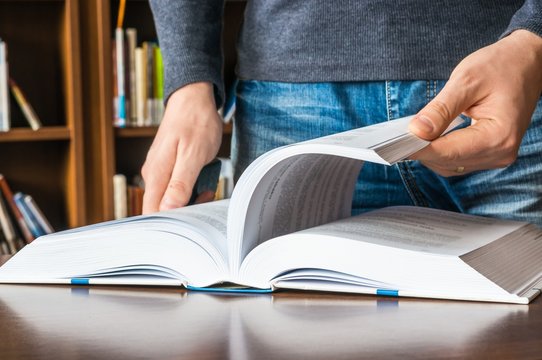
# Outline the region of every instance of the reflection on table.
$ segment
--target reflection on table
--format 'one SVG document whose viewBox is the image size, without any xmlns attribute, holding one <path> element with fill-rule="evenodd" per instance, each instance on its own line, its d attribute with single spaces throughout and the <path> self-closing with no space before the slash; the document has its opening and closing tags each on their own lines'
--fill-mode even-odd
<svg viewBox="0 0 542 360">
<path fill-rule="evenodd" d="M 346 358 L 435 357 L 517 356 L 540 355 L 542 341 L 538 341 L 542 328 L 542 308 L 537 300 L 531 306 L 451 301 L 439 301 L 312 293 L 280 293 L 272 295 L 245 295 L 211 294 L 168 289 L 130 288 L 106 288 L 0 285 L 0 353 L 2 357 L 37 358 L 198 358 L 264 359 L 275 358 L 310 357 L 314 359 Z"/>
</svg>

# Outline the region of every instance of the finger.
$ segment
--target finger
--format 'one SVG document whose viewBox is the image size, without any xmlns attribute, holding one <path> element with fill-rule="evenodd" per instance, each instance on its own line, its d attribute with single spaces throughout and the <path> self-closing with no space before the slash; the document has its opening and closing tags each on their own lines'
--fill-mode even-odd
<svg viewBox="0 0 542 360">
<path fill-rule="evenodd" d="M 462 85 L 462 81 L 451 78 L 439 94 L 421 110 L 418 113 L 410 122 L 409 129 L 412 133 L 421 138 L 427 140 L 433 140 L 440 136 L 452 121 L 454 119 L 473 104 L 473 99 L 471 87 Z"/>
<path fill-rule="evenodd" d="M 174 151 L 172 154 L 166 153 L 167 156 L 161 156 L 162 153 L 158 147 L 153 146 L 149 152 L 141 171 L 145 184 L 145 189 L 143 197 L 143 205 L 142 210 L 143 214 L 147 214 L 159 211 L 160 203 L 165 191 L 174 166 L 175 156 Z M 174 149 L 177 147 L 173 144 L 169 146 Z M 164 147 L 159 148 L 167 148 L 168 144 L 164 144 Z M 161 159 L 161 161 L 157 161 L 156 159 Z"/>
<path fill-rule="evenodd" d="M 199 162 L 183 157 L 178 158 L 176 162 L 165 192 L 160 203 L 160 211 L 167 210 L 187 205 L 190 199 L 194 185 L 201 170 L 204 164 L 203 162 Z"/>
<path fill-rule="evenodd" d="M 410 157 L 410 159 L 419 161 L 439 174 L 445 176 L 450 176 L 463 175 L 475 171 L 508 166 L 513 160 L 510 156 L 506 155 L 494 144 L 496 136 L 492 136 L 492 132 L 488 131 L 489 126 L 482 126 L 487 122 L 480 122 L 481 125 L 471 126 L 467 128 L 455 131 L 434 141 L 424 149 Z"/>
<path fill-rule="evenodd" d="M 203 203 L 213 201 L 215 197 L 215 192 L 208 190 L 203 192 L 198 195 L 195 201 L 195 204 Z"/>
</svg>

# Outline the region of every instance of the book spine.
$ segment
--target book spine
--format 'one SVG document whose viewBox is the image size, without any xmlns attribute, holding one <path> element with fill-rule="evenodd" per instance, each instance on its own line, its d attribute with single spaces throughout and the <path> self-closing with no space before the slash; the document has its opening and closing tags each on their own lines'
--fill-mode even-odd
<svg viewBox="0 0 542 360">
<path fill-rule="evenodd" d="M 28 101 L 26 97 L 22 91 L 13 79 L 9 79 L 9 84 L 12 92 L 26 119 L 30 126 L 33 130 L 37 130 L 42 127 L 41 121 L 39 119 L 34 110 Z"/>
<path fill-rule="evenodd" d="M 163 114 L 164 110 L 163 99 L 164 84 L 163 63 L 161 52 L 159 47 L 157 45 L 154 52 L 155 68 L 155 79 L 154 83 L 155 95 L 155 124 L 158 125 L 160 124 Z"/>
<path fill-rule="evenodd" d="M 113 176 L 114 205 L 114 213 L 115 219 L 121 219 L 126 217 L 128 213 L 128 209 L 127 208 L 128 204 L 127 195 L 127 181 L 125 176 L 121 174 L 117 174 Z"/>
<path fill-rule="evenodd" d="M 37 223 L 41 229 L 45 234 L 49 234 L 55 231 L 43 213 L 34 200 L 31 195 L 24 195 L 24 201 L 26 206 L 36 220 Z"/>
<path fill-rule="evenodd" d="M 135 52 L 137 44 L 137 30 L 133 28 L 127 28 L 126 33 L 128 53 L 128 70 L 129 84 L 128 89 L 130 100 L 130 104 L 129 119 L 132 126 L 136 125 L 137 121 L 137 97 L 136 74 L 136 66 L 135 64 L 136 60 L 135 56 L 136 56 Z"/>
<path fill-rule="evenodd" d="M 14 216 L 18 224 L 22 234 L 27 244 L 31 243 L 35 238 L 31 232 L 23 216 L 15 202 L 13 194 L 4 176 L 0 173 L 0 190 L 4 196 L 9 205 Z"/>
<path fill-rule="evenodd" d="M 31 232 L 36 238 L 45 234 L 42 230 L 38 224 L 36 219 L 34 219 L 30 211 L 26 206 L 24 200 L 24 194 L 17 192 L 13 198 L 16 204 Z"/>
<path fill-rule="evenodd" d="M 115 126 L 120 127 L 126 127 L 125 90 L 125 83 L 124 78 L 125 74 L 124 65 L 124 33 L 122 28 L 116 28 L 115 33 L 115 45 L 116 49 L 115 53 L 116 57 L 116 77 L 117 83 L 118 105 L 118 116 L 115 120 Z"/>
<path fill-rule="evenodd" d="M 153 82 L 154 78 L 153 74 L 154 66 L 154 44 L 149 42 L 146 47 L 146 98 L 147 108 L 145 121 L 145 125 L 148 126 L 152 125 L 154 122 L 154 107 L 153 86 Z"/>
<path fill-rule="evenodd" d="M 18 251 L 16 236 L 17 238 L 13 225 L 10 220 L 6 205 L 1 196 L 0 199 L 0 225 L 6 241 L 8 245 L 10 254 L 14 254 Z"/>
<path fill-rule="evenodd" d="M 145 122 L 146 98 L 145 75 L 145 54 L 143 48 L 136 48 L 135 53 L 136 82 L 136 87 L 137 121 L 137 126 L 144 126 Z"/>
<path fill-rule="evenodd" d="M 8 69 L 7 52 L 7 48 L 6 43 L 0 40 L 0 131 L 5 132 L 10 130 L 10 117 L 8 83 Z"/>
</svg>

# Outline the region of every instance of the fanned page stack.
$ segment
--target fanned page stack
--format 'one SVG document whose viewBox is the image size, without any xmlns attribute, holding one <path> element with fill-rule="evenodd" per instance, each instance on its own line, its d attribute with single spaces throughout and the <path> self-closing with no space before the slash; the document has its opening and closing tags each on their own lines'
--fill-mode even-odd
<svg viewBox="0 0 542 360">
<path fill-rule="evenodd" d="M 230 284 L 243 285 L 242 291 L 266 292 L 281 289 L 297 289 L 404 296 L 519 303 L 526 304 L 540 293 L 542 269 L 542 231 L 532 224 L 471 216 L 433 209 L 410 207 L 390 207 L 351 217 L 351 206 L 353 190 L 364 160 L 389 165 L 406 158 L 429 144 L 408 132 L 409 117 L 283 147 L 269 152 L 257 159 L 242 175 L 230 200 L 185 207 L 176 210 L 103 223 L 43 236 L 28 245 L 0 268 L 0 283 L 122 284 L 168 286 L 227 291 L 240 290 Z"/>
</svg>

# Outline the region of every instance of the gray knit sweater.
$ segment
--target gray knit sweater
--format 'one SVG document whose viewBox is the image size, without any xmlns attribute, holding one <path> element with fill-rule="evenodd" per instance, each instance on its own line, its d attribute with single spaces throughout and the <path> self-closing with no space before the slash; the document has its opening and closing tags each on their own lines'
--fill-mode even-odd
<svg viewBox="0 0 542 360">
<path fill-rule="evenodd" d="M 244 79 L 297 82 L 438 79 L 446 79 L 459 61 L 470 53 L 519 28 L 524 28 L 542 36 L 542 0 L 294 0 L 248 0 L 242 29 L 239 37 L 237 75 Z M 165 65 L 165 95 L 169 96 L 175 90 L 191 82 L 209 81 L 214 84 L 218 105 L 223 101 L 222 58 L 220 41 L 224 0 L 150 0 Z"/>
</svg>

